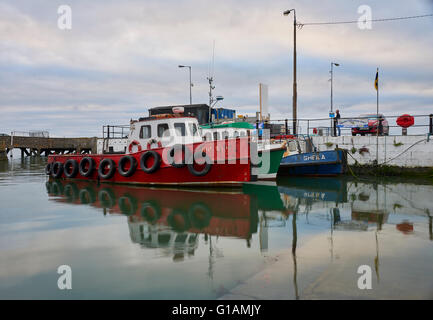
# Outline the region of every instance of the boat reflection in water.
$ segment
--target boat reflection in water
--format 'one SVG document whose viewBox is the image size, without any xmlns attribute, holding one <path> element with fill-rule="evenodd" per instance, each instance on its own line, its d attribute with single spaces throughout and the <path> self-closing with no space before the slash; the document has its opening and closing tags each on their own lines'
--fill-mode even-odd
<svg viewBox="0 0 433 320">
<path fill-rule="evenodd" d="M 46 185 L 48 193 L 55 201 L 86 205 L 101 208 L 104 214 L 121 214 L 127 216 L 130 235 L 132 242 L 137 243 L 146 248 L 161 248 L 164 255 L 172 255 L 175 261 L 182 260 L 184 256 L 193 255 L 198 246 L 198 234 L 204 234 L 206 241 L 210 236 L 231 237 L 245 240 L 248 247 L 252 234 L 257 232 L 258 212 L 255 198 L 238 191 L 231 192 L 226 190 L 221 191 L 213 189 L 206 191 L 189 190 L 185 189 L 147 188 L 122 185 L 114 185 L 110 186 L 84 181 L 67 181 L 50 179 Z"/>
</svg>

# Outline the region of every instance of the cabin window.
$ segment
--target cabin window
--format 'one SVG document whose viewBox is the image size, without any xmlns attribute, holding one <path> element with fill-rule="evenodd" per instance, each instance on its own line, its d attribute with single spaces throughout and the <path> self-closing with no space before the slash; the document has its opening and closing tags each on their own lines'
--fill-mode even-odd
<svg viewBox="0 0 433 320">
<path fill-rule="evenodd" d="M 168 129 L 169 131 L 169 127 L 168 124 L 164 123 L 160 124 L 158 124 L 157 129 L 158 137 L 168 136 L 169 134 Z"/>
<path fill-rule="evenodd" d="M 222 134 L 222 139 L 227 139 L 229 136 L 229 132 L 228 131 L 224 131 Z"/>
<path fill-rule="evenodd" d="M 208 141 L 212 141 L 212 134 L 209 132 L 207 132 L 204 137 L 205 137 L 205 140 Z"/>
<path fill-rule="evenodd" d="M 195 123 L 189 123 L 189 128 L 190 132 L 193 136 L 197 136 L 198 135 L 198 131 L 197 127 Z"/>
<path fill-rule="evenodd" d="M 140 133 L 140 139 L 146 139 L 151 137 L 151 126 L 149 125 L 144 125 L 146 126 L 141 126 Z"/>
<path fill-rule="evenodd" d="M 241 137 L 245 137 L 246 136 L 246 132 L 245 131 L 241 131 L 240 135 Z"/>
<path fill-rule="evenodd" d="M 174 126 L 176 134 L 176 135 L 180 136 L 184 136 L 186 135 L 185 124 L 186 123 L 175 123 Z"/>
<path fill-rule="evenodd" d="M 234 133 L 233 137 L 235 138 L 239 137 L 239 132 L 238 131 L 234 131 Z"/>
<path fill-rule="evenodd" d="M 218 132 L 214 132 L 213 134 L 214 136 L 214 140 L 219 140 L 219 133 Z"/>
</svg>

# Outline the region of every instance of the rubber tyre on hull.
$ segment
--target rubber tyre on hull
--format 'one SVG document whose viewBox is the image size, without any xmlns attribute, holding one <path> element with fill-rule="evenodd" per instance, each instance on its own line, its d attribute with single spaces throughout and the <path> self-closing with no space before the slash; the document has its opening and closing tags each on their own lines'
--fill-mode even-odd
<svg viewBox="0 0 433 320">
<path fill-rule="evenodd" d="M 65 162 L 64 167 L 64 173 L 67 178 L 73 178 L 77 175 L 79 170 L 79 166 L 77 161 L 73 159 L 69 159 Z"/>
<path fill-rule="evenodd" d="M 103 179 L 111 179 L 114 175 L 116 170 L 116 166 L 114 161 L 113 160 L 109 158 L 105 158 L 99 163 L 98 172 L 99 177 Z M 108 171 L 109 172 L 104 173 L 105 169 L 108 165 L 110 167 Z"/>
<path fill-rule="evenodd" d="M 146 173 L 150 174 L 155 172 L 159 169 L 161 162 L 161 156 L 155 151 L 151 150 L 142 154 L 142 155 L 140 159 L 140 166 L 142 170 Z M 152 166 L 148 167 L 147 168 L 146 163 L 150 156 L 154 158 L 154 162 Z"/>
<path fill-rule="evenodd" d="M 92 174 L 95 168 L 95 162 L 93 158 L 89 157 L 85 157 L 80 161 L 79 166 L 79 172 L 81 176 L 86 177 L 90 177 Z M 88 162 L 88 166 L 87 170 L 85 169 L 87 164 Z"/>
<path fill-rule="evenodd" d="M 60 162 L 55 162 L 52 167 L 51 173 L 52 177 L 56 178 L 60 178 L 62 176 L 63 170 L 64 168 L 62 163 Z"/>
</svg>

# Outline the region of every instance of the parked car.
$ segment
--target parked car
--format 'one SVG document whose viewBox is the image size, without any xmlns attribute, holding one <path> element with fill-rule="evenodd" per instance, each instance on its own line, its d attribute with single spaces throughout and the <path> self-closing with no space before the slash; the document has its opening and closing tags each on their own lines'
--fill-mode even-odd
<svg viewBox="0 0 433 320">
<path fill-rule="evenodd" d="M 1 133 L 0 132 L 0 136 L 9 136 L 9 134 Z"/>
<path fill-rule="evenodd" d="M 379 125 L 379 135 L 389 135 L 389 124 L 384 115 L 382 114 L 364 114 L 359 116 L 361 117 L 359 118 L 363 118 L 368 120 L 368 127 L 358 127 L 352 128 L 352 136 L 357 136 L 355 135 L 359 134 L 363 136 L 367 134 L 371 134 L 376 135 L 378 130 L 378 117 L 380 121 L 381 120 L 382 124 L 382 128 L 381 129 Z"/>
</svg>

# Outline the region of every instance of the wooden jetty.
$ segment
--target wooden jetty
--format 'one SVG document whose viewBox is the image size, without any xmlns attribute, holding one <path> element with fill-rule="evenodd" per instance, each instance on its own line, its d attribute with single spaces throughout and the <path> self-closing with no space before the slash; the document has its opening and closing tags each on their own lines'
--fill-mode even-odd
<svg viewBox="0 0 433 320">
<path fill-rule="evenodd" d="M 5 159 L 10 151 L 13 149 L 21 149 L 21 157 L 28 156 L 47 156 L 54 153 L 61 154 L 71 154 L 97 153 L 97 137 L 87 138 L 54 138 L 46 137 L 18 136 L 14 135 L 12 136 L 0 136 L 0 159 Z"/>
</svg>

